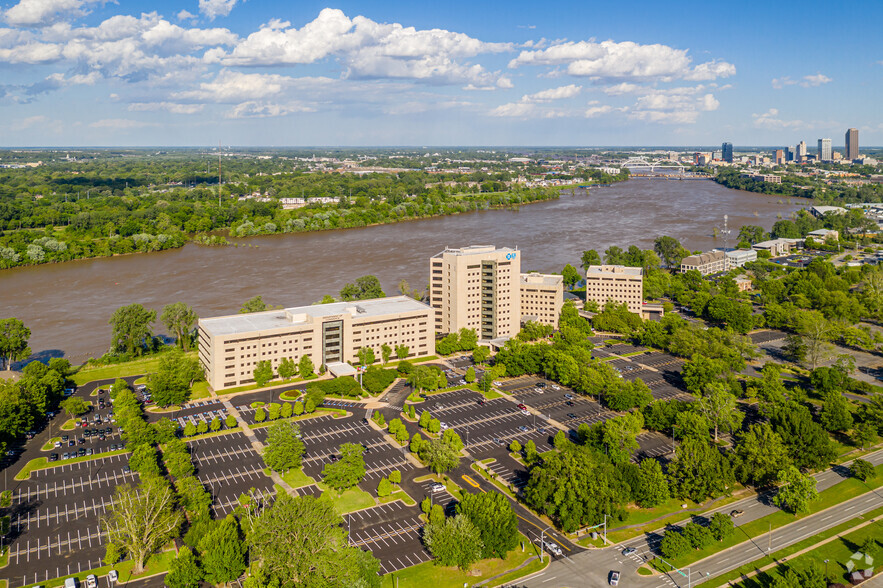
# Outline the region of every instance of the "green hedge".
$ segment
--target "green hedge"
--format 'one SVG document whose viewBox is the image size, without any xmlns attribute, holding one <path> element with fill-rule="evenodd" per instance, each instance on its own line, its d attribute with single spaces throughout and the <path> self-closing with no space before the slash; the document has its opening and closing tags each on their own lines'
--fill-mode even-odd
<svg viewBox="0 0 883 588">
<path fill-rule="evenodd" d="M 393 369 L 384 369 L 377 366 L 370 366 L 363 375 L 363 386 L 367 391 L 373 395 L 378 394 L 388 387 L 397 377 L 397 370 Z"/>
</svg>

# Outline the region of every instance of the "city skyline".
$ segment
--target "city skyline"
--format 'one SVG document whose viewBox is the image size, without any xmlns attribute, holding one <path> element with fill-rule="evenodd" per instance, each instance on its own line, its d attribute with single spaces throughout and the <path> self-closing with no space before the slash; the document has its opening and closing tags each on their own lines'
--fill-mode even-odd
<svg viewBox="0 0 883 588">
<path fill-rule="evenodd" d="M 883 118 L 873 96 L 883 89 L 883 57 L 864 48 L 883 7 L 849 5 L 834 13 L 823 10 L 790 11 L 784 6 L 766 6 L 746 30 L 739 7 L 692 3 L 676 15 L 665 7 L 642 1 L 621 7 L 589 3 L 565 3 L 551 12 L 524 2 L 506 8 L 454 2 L 443 7 L 345 3 L 290 6 L 279 3 L 245 3 L 234 0 L 119 5 L 85 0 L 21 0 L 0 6 L 0 93 L 2 146 L 182 146 L 222 144 L 250 146 L 521 145 L 707 145 L 784 146 L 833 136 L 832 149 L 841 151 L 845 128 L 858 128 L 863 146 L 883 145 Z M 844 40 L 836 46 L 806 44 L 796 60 L 790 51 L 794 37 L 817 33 Z"/>
</svg>

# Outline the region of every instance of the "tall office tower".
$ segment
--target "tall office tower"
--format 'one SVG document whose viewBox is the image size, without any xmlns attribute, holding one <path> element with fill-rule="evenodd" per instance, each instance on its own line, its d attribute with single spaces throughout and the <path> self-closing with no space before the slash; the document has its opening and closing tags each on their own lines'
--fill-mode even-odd
<svg viewBox="0 0 883 588">
<path fill-rule="evenodd" d="M 435 332 L 440 333 L 456 333 L 462 328 L 474 329 L 481 340 L 486 340 L 515 335 L 519 332 L 521 315 L 520 252 L 516 249 L 487 246 L 471 246 L 457 249 L 448 248 L 430 258 L 430 302 L 435 314 Z"/>
<path fill-rule="evenodd" d="M 845 159 L 851 160 L 859 157 L 859 144 L 858 129 L 854 128 L 849 128 L 845 135 Z"/>
<path fill-rule="evenodd" d="M 832 161 L 832 142 L 830 138 L 824 138 L 822 139 L 818 139 L 818 156 L 819 160 L 824 161 Z"/>
<path fill-rule="evenodd" d="M 788 146 L 785 151 L 785 161 L 788 162 L 794 161 L 796 152 L 794 146 Z"/>
<path fill-rule="evenodd" d="M 786 161 L 785 160 L 784 150 L 780 149 L 776 149 L 774 155 L 774 159 L 776 164 L 782 164 Z"/>
<path fill-rule="evenodd" d="M 806 161 L 807 151 L 807 147 L 805 141 L 802 140 L 797 147 L 797 160 L 801 162 Z"/>
<path fill-rule="evenodd" d="M 732 163 L 734 159 L 733 154 L 733 144 L 729 142 L 724 142 L 722 145 L 722 158 L 724 162 Z"/>
</svg>

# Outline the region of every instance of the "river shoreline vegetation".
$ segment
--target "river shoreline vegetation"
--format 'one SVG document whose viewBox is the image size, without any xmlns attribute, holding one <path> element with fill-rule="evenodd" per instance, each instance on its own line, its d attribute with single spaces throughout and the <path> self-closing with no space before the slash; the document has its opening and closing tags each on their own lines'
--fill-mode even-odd
<svg viewBox="0 0 883 588">
<path fill-rule="evenodd" d="M 534 165 L 515 168 L 504 161 L 482 161 L 479 172 L 459 166 L 446 169 L 434 160 L 372 158 L 363 170 L 356 163 L 336 169 L 283 154 L 225 157 L 222 166 L 222 185 L 218 187 L 217 161 L 210 155 L 183 151 L 159 154 L 137 151 L 121 153 L 107 150 L 71 161 L 61 158 L 33 167 L 6 167 L 0 170 L 0 269 L 64 261 L 179 248 L 189 242 L 210 246 L 228 245 L 230 238 L 360 227 L 514 206 L 557 198 L 562 186 L 524 186 L 524 177 L 541 177 L 546 181 L 583 179 L 586 183 L 605 184 L 628 179 L 628 170 L 614 176 L 593 168 L 580 168 L 578 179 L 570 172 Z M 280 199 L 304 198 L 304 206 L 286 210 Z"/>
<path fill-rule="evenodd" d="M 842 205 L 846 203 L 867 203 L 883 201 L 883 184 L 870 183 L 859 186 L 854 186 L 842 183 L 828 182 L 823 178 L 809 177 L 805 175 L 794 175 L 801 167 L 796 165 L 781 176 L 781 183 L 772 183 L 746 176 L 740 169 L 724 168 L 714 173 L 712 178 L 715 182 L 728 188 L 774 196 L 806 198 L 811 199 L 815 205 Z M 871 166 L 846 166 L 834 164 L 827 164 L 832 171 L 847 171 L 852 174 L 865 175 L 875 174 L 876 167 Z"/>
</svg>

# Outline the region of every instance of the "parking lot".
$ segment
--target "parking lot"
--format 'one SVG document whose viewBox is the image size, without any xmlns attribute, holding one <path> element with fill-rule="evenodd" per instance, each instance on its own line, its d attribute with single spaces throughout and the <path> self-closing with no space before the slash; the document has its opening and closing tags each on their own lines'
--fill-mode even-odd
<svg viewBox="0 0 883 588">
<path fill-rule="evenodd" d="M 432 558 L 422 545 L 421 536 L 422 523 L 419 519 L 420 510 L 417 506 L 409 507 L 398 501 L 350 513 L 344 516 L 344 524 L 348 531 L 350 544 L 371 551 L 380 561 L 382 574 L 387 574 L 428 561 Z"/>
</svg>

